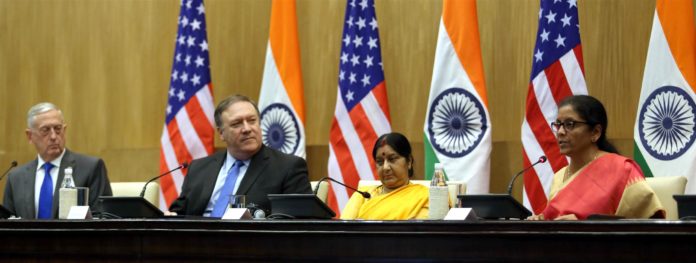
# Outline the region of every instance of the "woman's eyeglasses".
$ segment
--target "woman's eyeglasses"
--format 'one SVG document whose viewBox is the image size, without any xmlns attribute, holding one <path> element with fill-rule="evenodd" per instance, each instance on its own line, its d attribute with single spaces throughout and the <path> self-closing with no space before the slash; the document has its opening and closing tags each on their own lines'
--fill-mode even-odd
<svg viewBox="0 0 696 263">
<path fill-rule="evenodd" d="M 589 124 L 588 122 L 578 121 L 569 120 L 567 121 L 562 121 L 564 122 L 558 121 L 552 122 L 550 123 L 554 132 L 557 133 L 560 129 L 562 126 L 566 131 L 570 131 L 575 128 L 576 124 Z"/>
</svg>

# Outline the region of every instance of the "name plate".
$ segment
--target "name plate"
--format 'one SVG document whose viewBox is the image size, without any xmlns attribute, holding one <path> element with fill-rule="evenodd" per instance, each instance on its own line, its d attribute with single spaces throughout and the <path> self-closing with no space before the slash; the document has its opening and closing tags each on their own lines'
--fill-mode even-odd
<svg viewBox="0 0 696 263">
<path fill-rule="evenodd" d="M 478 219 L 475 213 L 472 208 L 453 208 L 448 211 L 448 212 L 444 219 L 445 220 L 456 220 L 473 221 L 477 221 Z"/>
<path fill-rule="evenodd" d="M 67 219 L 91 219 L 91 213 L 89 207 L 90 206 L 71 206 L 69 212 L 67 216 Z"/>
<path fill-rule="evenodd" d="M 252 219 L 252 217 L 248 209 L 246 208 L 227 208 L 222 218 L 220 219 L 227 220 L 233 220 L 248 219 Z"/>
</svg>

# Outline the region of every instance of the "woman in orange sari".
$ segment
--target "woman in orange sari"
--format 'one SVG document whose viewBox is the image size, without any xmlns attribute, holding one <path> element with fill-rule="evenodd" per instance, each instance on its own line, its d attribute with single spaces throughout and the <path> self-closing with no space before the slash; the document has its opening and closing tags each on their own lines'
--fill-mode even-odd
<svg viewBox="0 0 696 263">
<path fill-rule="evenodd" d="M 404 135 L 397 133 L 391 133 L 380 136 L 373 147 L 373 157 L 376 165 L 378 175 L 382 185 L 362 187 L 358 190 L 369 192 L 371 197 L 367 199 L 355 192 L 341 213 L 341 219 L 401 220 L 414 219 L 427 219 L 429 210 L 429 192 L 427 187 L 411 183 L 410 179 L 413 175 L 413 158 L 410 144 Z"/>
<path fill-rule="evenodd" d="M 569 158 L 569 164 L 554 174 L 547 207 L 540 214 L 531 216 L 529 220 L 582 220 L 593 214 L 612 215 L 630 218 L 665 218 L 665 211 L 654 192 L 647 184 L 640 168 L 634 161 L 618 154 L 616 148 L 606 140 L 606 131 L 608 123 L 606 112 L 601 102 L 591 96 L 577 95 L 565 98 L 560 104 L 556 121 L 551 123 L 557 138 L 560 152 Z"/>
</svg>

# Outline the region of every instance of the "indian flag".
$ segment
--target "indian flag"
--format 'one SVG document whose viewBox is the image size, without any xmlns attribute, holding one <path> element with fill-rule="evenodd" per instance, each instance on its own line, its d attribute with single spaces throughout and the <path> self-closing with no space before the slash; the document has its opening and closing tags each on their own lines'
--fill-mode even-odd
<svg viewBox="0 0 696 263">
<path fill-rule="evenodd" d="M 289 154 L 293 154 L 305 158 L 304 106 L 303 87 L 297 29 L 296 6 L 295 0 L 273 0 L 271 10 L 270 35 L 267 50 L 261 90 L 258 104 L 261 115 L 261 126 L 264 144 L 270 147 Z"/>
<path fill-rule="evenodd" d="M 688 176 L 687 193 L 696 193 L 696 148 L 693 143 L 696 139 L 696 104 L 694 104 L 696 83 L 696 28 L 694 24 L 693 0 L 658 0 L 656 7 L 644 74 L 636 121 L 634 129 L 634 157 L 641 167 L 646 176 Z"/>
<path fill-rule="evenodd" d="M 491 128 L 484 74 L 482 62 L 475 0 L 444 0 L 443 5 L 443 12 L 440 24 L 433 74 L 424 128 L 425 164 L 425 176 L 431 178 L 435 163 L 442 163 L 449 180 L 467 182 L 467 193 L 487 193 L 489 189 L 490 157 L 491 147 Z"/>
</svg>

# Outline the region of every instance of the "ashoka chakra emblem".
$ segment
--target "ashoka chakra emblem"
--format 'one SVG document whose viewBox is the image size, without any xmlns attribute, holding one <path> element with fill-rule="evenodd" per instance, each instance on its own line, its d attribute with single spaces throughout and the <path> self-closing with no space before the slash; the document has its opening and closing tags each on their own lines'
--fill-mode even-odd
<svg viewBox="0 0 696 263">
<path fill-rule="evenodd" d="M 639 132 L 640 140 L 643 146 L 651 156 L 660 160 L 672 160 L 679 157 L 690 148 L 694 141 L 696 134 L 694 131 L 696 124 L 696 116 L 694 112 L 696 106 L 690 95 L 682 89 L 674 86 L 664 86 L 651 93 L 645 101 L 639 113 Z"/>
<path fill-rule="evenodd" d="M 269 147 L 283 152 L 289 154 L 294 154 L 298 147 L 301 137 L 299 125 L 290 108 L 283 104 L 278 103 L 274 103 L 265 108 L 261 113 L 261 122 L 260 124 L 262 132 L 263 143 Z"/>
<path fill-rule="evenodd" d="M 437 96 L 431 105 L 428 114 L 428 133 L 430 137 L 430 143 L 436 151 L 449 157 L 461 157 L 471 152 L 479 144 L 488 128 L 486 114 L 481 104 L 473 94 L 461 88 L 450 88 Z"/>
</svg>

